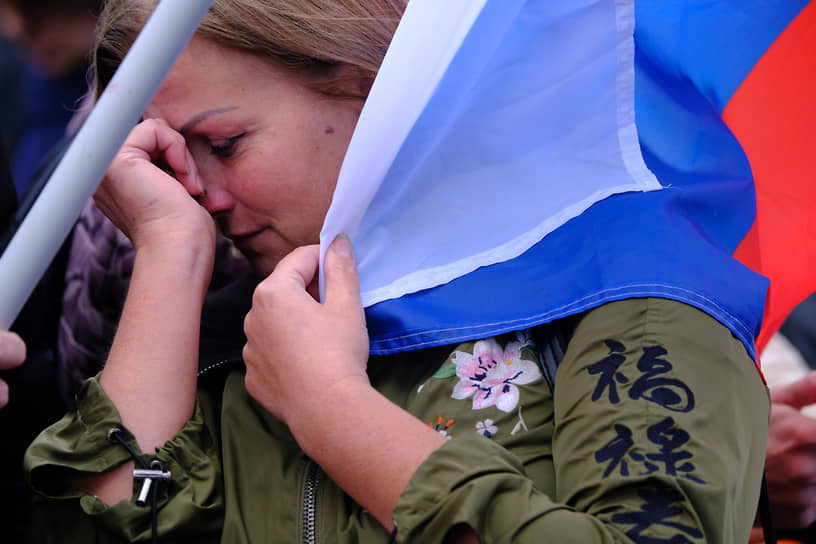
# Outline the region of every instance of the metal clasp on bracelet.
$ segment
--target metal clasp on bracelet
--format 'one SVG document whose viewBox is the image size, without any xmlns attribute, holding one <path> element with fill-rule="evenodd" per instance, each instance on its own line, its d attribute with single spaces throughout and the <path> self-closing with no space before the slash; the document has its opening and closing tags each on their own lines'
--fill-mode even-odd
<svg viewBox="0 0 816 544">
<path fill-rule="evenodd" d="M 143 483 L 136 501 L 140 506 L 145 505 L 152 485 L 154 480 L 171 480 L 171 473 L 168 471 L 164 471 L 161 462 L 154 460 L 151 464 L 151 469 L 134 469 L 133 474 L 134 479 L 143 479 Z"/>
</svg>

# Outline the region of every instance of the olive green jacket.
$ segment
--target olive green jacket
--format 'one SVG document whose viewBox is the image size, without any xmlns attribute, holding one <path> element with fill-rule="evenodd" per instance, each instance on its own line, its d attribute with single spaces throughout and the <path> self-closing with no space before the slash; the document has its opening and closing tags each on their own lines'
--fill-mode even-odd
<svg viewBox="0 0 816 544">
<path fill-rule="evenodd" d="M 584 315 L 578 322 L 556 376 L 553 396 L 543 350 L 553 350 L 546 335 L 526 332 L 416 352 L 372 358 L 368 371 L 373 386 L 399 405 L 451 439 L 418 467 L 393 514 L 400 542 L 441 543 L 451 526 L 467 523 L 484 542 L 524 542 L 746 543 L 757 503 L 769 411 L 768 393 L 741 343 L 716 321 L 687 305 L 658 299 L 638 299 L 607 304 Z M 128 443 L 148 461 L 158 457 L 171 473 L 171 481 L 161 485 L 158 506 L 159 542 L 285 543 L 388 542 L 389 534 L 303 454 L 286 427 L 247 395 L 241 365 L 227 365 L 201 375 L 195 414 L 175 438 L 150 455 L 141 454 L 133 437 L 123 428 Z M 73 489 L 66 483 L 71 469 L 99 473 L 131 459 L 125 448 L 106 439 L 109 429 L 122 427 L 117 411 L 94 378 L 79 393 L 76 408 L 40 435 L 27 452 L 25 463 L 30 483 L 40 496 L 34 511 L 35 542 L 150 542 L 152 509 L 126 500 L 109 507 L 97 498 Z"/>
</svg>

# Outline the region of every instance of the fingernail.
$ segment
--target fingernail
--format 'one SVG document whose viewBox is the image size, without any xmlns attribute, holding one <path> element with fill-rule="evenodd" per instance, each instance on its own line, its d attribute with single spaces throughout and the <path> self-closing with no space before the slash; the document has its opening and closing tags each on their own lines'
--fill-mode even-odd
<svg viewBox="0 0 816 544">
<path fill-rule="evenodd" d="M 196 173 L 192 175 L 193 180 L 195 185 L 199 191 L 199 196 L 204 196 L 206 195 L 206 191 L 202 180 L 198 174 L 196 171 Z"/>
<path fill-rule="evenodd" d="M 353 258 L 353 250 L 349 237 L 344 233 L 339 233 L 336 237 L 331 245 L 331 249 L 339 255 L 349 258 Z"/>
<path fill-rule="evenodd" d="M 202 196 L 206 194 L 203 183 L 198 172 L 194 167 L 194 165 L 189 155 L 187 155 L 185 159 L 185 163 L 186 173 L 188 177 L 192 177 L 196 186 L 200 192 Z"/>
</svg>

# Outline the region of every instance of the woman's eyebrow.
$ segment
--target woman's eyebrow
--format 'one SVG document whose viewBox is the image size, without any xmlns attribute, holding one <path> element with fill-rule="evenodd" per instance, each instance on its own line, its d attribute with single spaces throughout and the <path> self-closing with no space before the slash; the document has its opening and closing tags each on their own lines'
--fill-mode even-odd
<svg viewBox="0 0 816 544">
<path fill-rule="evenodd" d="M 179 132 L 184 136 L 197 124 L 208 117 L 229 111 L 237 109 L 236 105 L 231 107 L 219 108 L 204 111 L 195 115 L 182 126 Z"/>
</svg>

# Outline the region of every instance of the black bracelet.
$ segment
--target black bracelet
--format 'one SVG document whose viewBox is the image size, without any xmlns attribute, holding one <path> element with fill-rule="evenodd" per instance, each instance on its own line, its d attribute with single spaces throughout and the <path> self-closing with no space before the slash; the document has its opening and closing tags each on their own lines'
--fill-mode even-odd
<svg viewBox="0 0 816 544">
<path fill-rule="evenodd" d="M 158 504 L 158 487 L 161 480 L 170 480 L 170 473 L 164 471 L 164 467 L 160 461 L 154 459 L 149 468 L 145 462 L 122 437 L 122 431 L 117 428 L 113 428 L 107 433 L 107 437 L 110 442 L 116 442 L 123 446 L 142 469 L 140 470 L 134 470 L 134 477 L 140 477 L 144 479 L 142 489 L 136 503 L 142 505 L 146 504 L 147 499 L 146 494 L 151 493 L 151 522 L 152 540 L 153 544 L 157 544 L 158 530 L 157 516 Z"/>
</svg>

